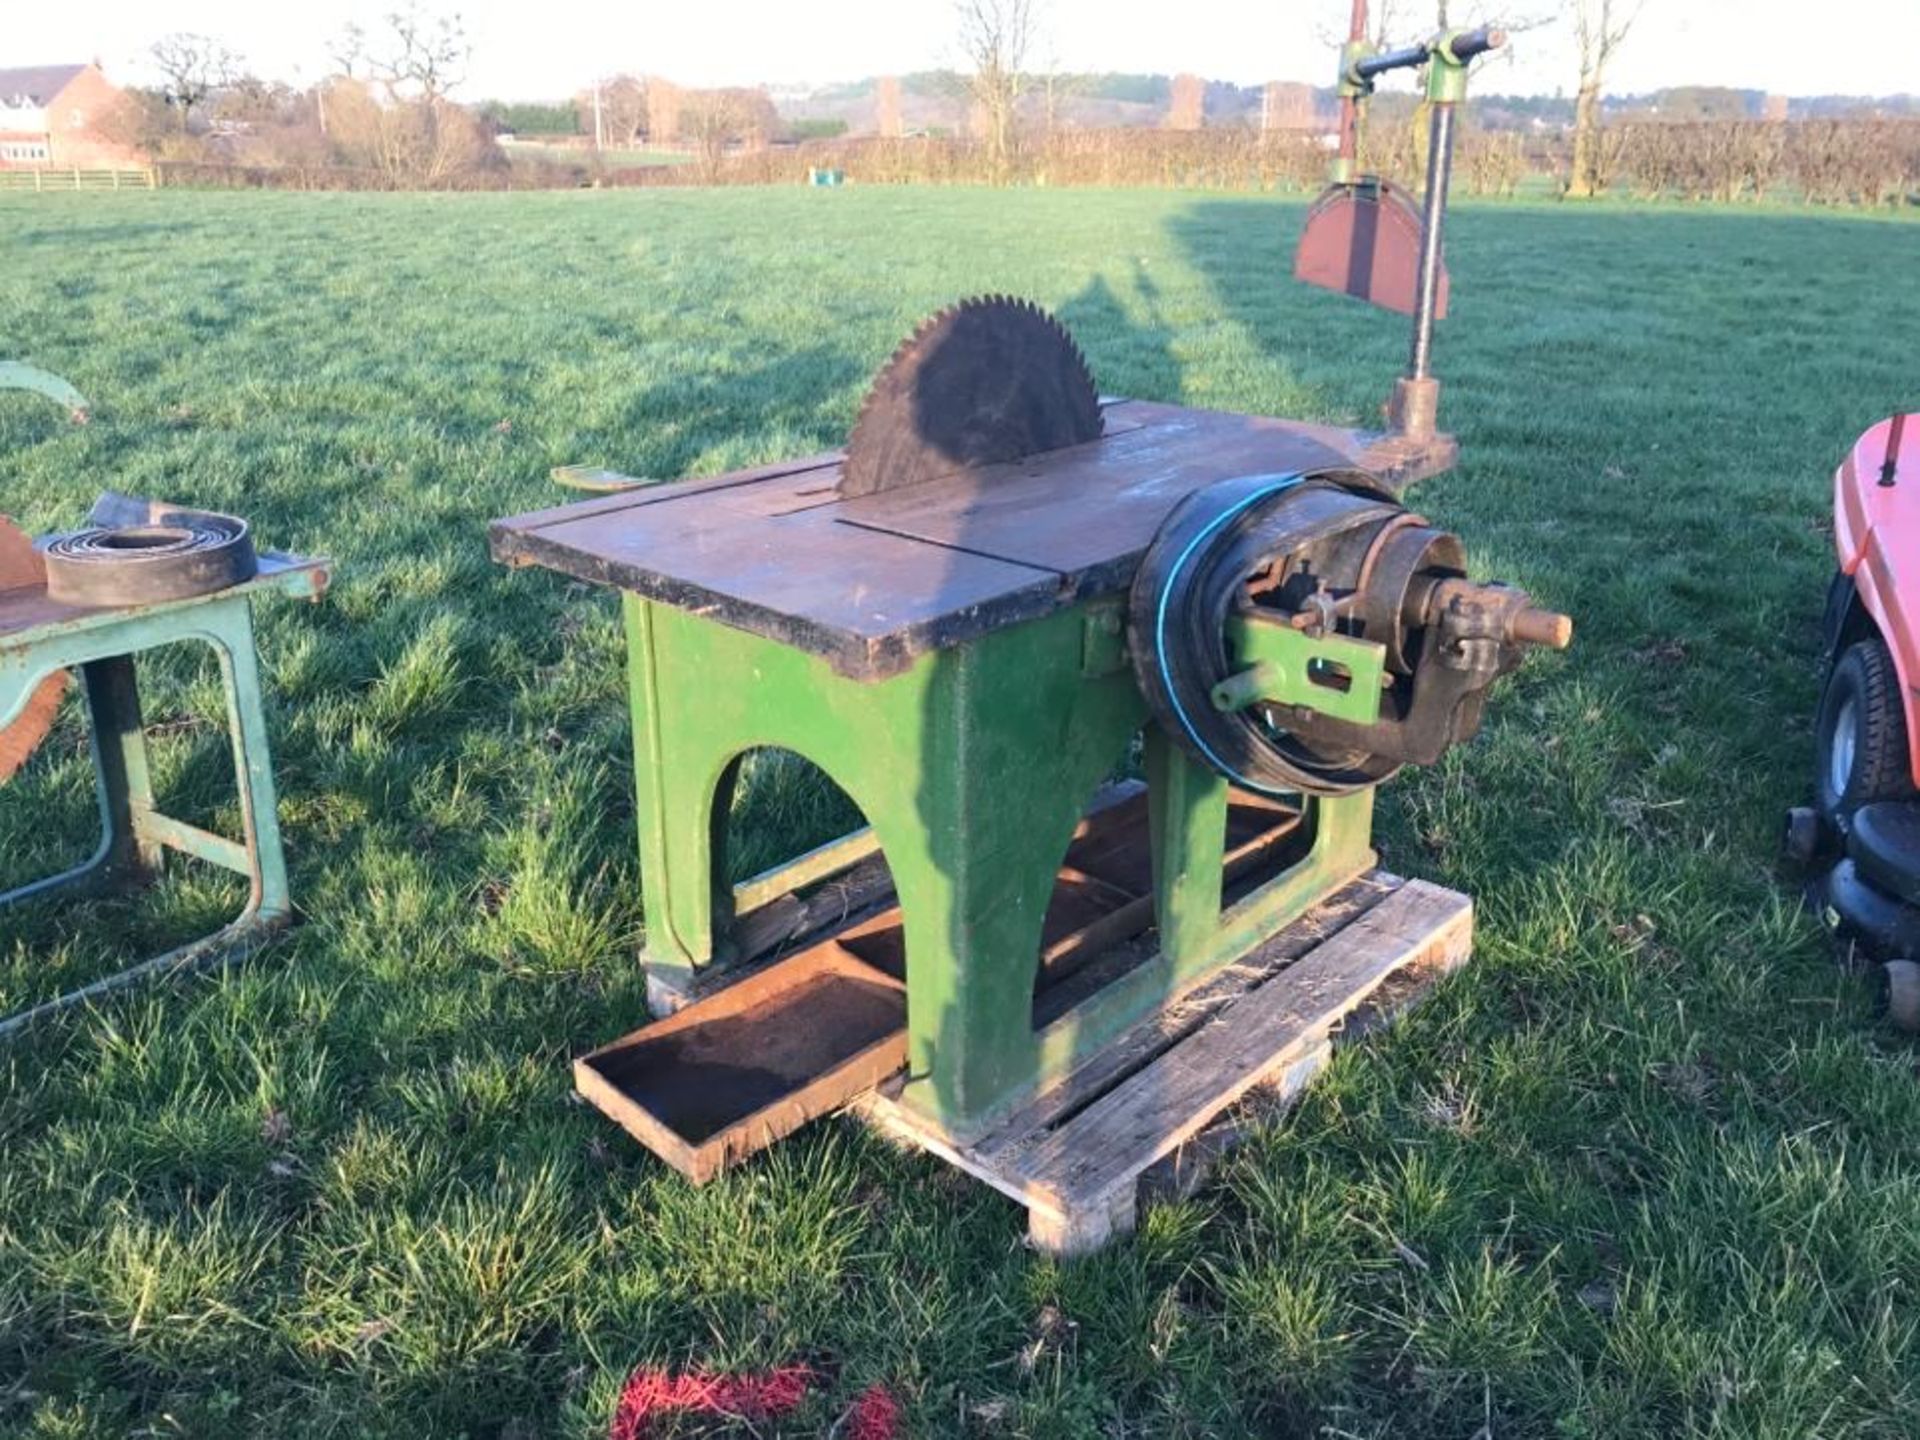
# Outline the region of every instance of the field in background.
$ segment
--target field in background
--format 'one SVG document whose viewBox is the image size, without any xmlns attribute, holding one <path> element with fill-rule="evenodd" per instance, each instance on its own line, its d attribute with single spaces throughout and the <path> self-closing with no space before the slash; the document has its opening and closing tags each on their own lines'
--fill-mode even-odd
<svg viewBox="0 0 1920 1440">
<path fill-rule="evenodd" d="M 1354 422 L 1372 416 L 1404 354 L 1404 323 L 1286 279 L 1301 203 L 1213 194 L 869 189 L 456 196 L 159 194 L 0 197 L 7 354 L 67 373 L 97 406 L 84 430 L 22 398 L 0 402 L 0 496 L 32 531 L 75 522 L 105 485 L 247 513 L 265 542 L 335 556 L 339 581 L 327 603 L 260 614 L 300 930 L 245 967 L 115 1004 L 0 1054 L 0 1431 L 28 1435 L 603 1435 L 622 1376 L 639 1362 L 755 1368 L 806 1358 L 838 1366 L 835 1387 L 781 1434 L 821 1434 L 868 1383 L 890 1384 L 921 1435 L 1902 1436 L 1920 1432 L 1920 1050 L 1882 1028 L 1770 869 L 1777 816 L 1806 786 L 1833 463 L 1865 424 L 1915 399 L 1920 224 L 1809 214 L 1467 206 L 1450 234 L 1455 306 L 1437 347 L 1464 467 L 1415 493 L 1421 511 L 1464 532 L 1479 573 L 1509 577 L 1578 618 L 1576 647 L 1505 682 L 1481 739 L 1383 793 L 1386 862 L 1478 896 L 1479 958 L 1399 1031 L 1344 1054 L 1291 1119 L 1265 1124 L 1198 1197 L 1151 1212 L 1136 1243 L 1070 1269 L 1025 1254 L 1016 1209 L 942 1167 L 831 1121 L 696 1193 L 570 1098 L 567 1057 L 637 1023 L 639 920 L 620 634 L 608 596 L 488 563 L 486 519 L 558 501 L 547 467 L 582 460 L 660 476 L 702 474 L 836 445 L 873 370 L 921 315 L 969 291 L 1032 295 L 1066 319 L 1105 392 Z M 49 992 L 211 922 L 232 889 L 178 869 L 148 898 L 11 916 L 0 931 L 0 1009 Z M 163 800 L 188 817 L 233 823 L 214 675 L 190 659 L 153 673 L 146 700 Z M 0 879 L 10 883 L 87 843 L 84 744 L 71 718 L 0 799 Z M 825 827 L 822 799 L 771 767 L 750 784 L 736 820 L 769 849 Z"/>
</svg>

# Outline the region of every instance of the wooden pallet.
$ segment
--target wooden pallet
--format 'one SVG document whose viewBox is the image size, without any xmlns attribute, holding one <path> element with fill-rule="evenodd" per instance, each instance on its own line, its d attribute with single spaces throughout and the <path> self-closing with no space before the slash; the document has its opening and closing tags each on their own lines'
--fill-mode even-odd
<svg viewBox="0 0 1920 1440">
<path fill-rule="evenodd" d="M 1052 1088 L 973 1139 L 961 1139 L 899 1102 L 898 1077 L 853 1103 L 853 1109 L 886 1134 L 948 1160 L 1028 1207 L 1030 1244 L 1060 1257 L 1084 1254 L 1133 1229 L 1141 1191 L 1191 1188 L 1210 1162 L 1238 1137 L 1233 1126 L 1212 1123 L 1256 1087 L 1265 1087 L 1275 1105 L 1289 1104 L 1328 1061 L 1334 1044 L 1382 1025 L 1418 1003 L 1437 980 L 1464 962 L 1471 950 L 1472 904 L 1465 894 L 1375 870 L 1358 879 L 1240 961 L 1171 1001 Z"/>
</svg>

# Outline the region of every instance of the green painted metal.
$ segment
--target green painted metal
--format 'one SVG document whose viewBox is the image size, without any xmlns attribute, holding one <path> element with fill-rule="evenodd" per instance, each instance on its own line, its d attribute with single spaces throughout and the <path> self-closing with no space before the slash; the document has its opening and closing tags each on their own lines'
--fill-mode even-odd
<svg viewBox="0 0 1920 1440">
<path fill-rule="evenodd" d="M 596 494 L 614 493 L 661 483 L 656 479 L 634 476 L 602 467 L 583 465 L 560 465 L 551 470 L 550 477 L 554 482 L 568 488 Z"/>
<path fill-rule="evenodd" d="M 728 935 L 743 896 L 726 884 L 725 823 L 741 758 L 756 747 L 788 748 L 816 764 L 859 805 L 890 868 L 905 925 L 909 1045 L 907 1101 L 964 1135 L 1068 1069 L 1168 997 L 1255 945 L 1375 860 L 1368 843 L 1371 794 L 1309 804 L 1312 847 L 1302 862 L 1224 911 L 1221 899 L 1228 785 L 1148 727 L 1147 764 L 1161 954 L 1038 1031 L 1030 1011 L 1044 915 L 1077 821 L 1146 721 L 1113 604 L 1084 605 L 924 655 L 905 672 L 875 683 L 851 680 L 808 653 L 629 593 L 625 595 L 650 993 L 667 1006 L 696 994 L 734 958 Z M 745 898 L 765 900 L 757 879 Z"/>
<path fill-rule="evenodd" d="M 315 599 L 329 579 L 324 563 L 267 554 L 256 578 L 216 594 L 139 608 L 86 611 L 0 637 L 0 727 L 13 721 L 43 679 L 62 669 L 79 669 L 86 694 L 102 833 L 96 851 L 78 866 L 0 894 L 0 906 L 63 887 L 133 884 L 155 873 L 165 850 L 173 850 L 246 875 L 250 893 L 241 914 L 219 931 L 76 991 L 0 1021 L 0 1038 L 83 1000 L 92 1000 L 159 973 L 176 973 L 249 948 L 285 925 L 292 915 L 251 612 L 252 596 L 268 589 Z M 236 842 L 161 813 L 155 805 L 137 688 L 134 657 L 143 652 L 181 642 L 205 643 L 217 654 L 226 696 L 243 836 Z"/>
<path fill-rule="evenodd" d="M 1375 52 L 1374 47 L 1364 40 L 1349 40 L 1341 48 L 1339 59 L 1339 71 L 1336 86 L 1336 98 L 1360 100 L 1371 94 L 1372 84 L 1360 76 L 1356 68 L 1360 61 L 1368 58 Z"/>
<path fill-rule="evenodd" d="M 1312 635 L 1279 621 L 1236 615 L 1227 621 L 1226 634 L 1230 662 L 1240 669 L 1212 689 L 1213 704 L 1222 711 L 1238 710 L 1261 701 L 1301 707 L 1358 724 L 1376 723 L 1385 679 L 1385 647 L 1334 633 Z"/>
<path fill-rule="evenodd" d="M 1468 63 L 1456 57 L 1452 48 L 1455 41 L 1468 32 L 1461 30 L 1451 30 L 1439 35 L 1431 44 L 1425 87 L 1426 101 L 1436 104 L 1455 104 L 1464 102 L 1467 97 Z"/>
<path fill-rule="evenodd" d="M 85 419 L 89 408 L 87 402 L 78 390 L 65 380 L 49 372 L 21 362 L 0 361 L 0 390 L 17 389 L 39 394 L 63 406 L 77 419 Z"/>
</svg>

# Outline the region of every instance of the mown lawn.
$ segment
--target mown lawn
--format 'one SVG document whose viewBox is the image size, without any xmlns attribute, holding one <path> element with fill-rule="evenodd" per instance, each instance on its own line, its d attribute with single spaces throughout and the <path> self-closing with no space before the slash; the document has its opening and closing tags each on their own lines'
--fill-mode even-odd
<svg viewBox="0 0 1920 1440">
<path fill-rule="evenodd" d="M 1805 790 L 1832 465 L 1861 427 L 1916 397 L 1920 224 L 1786 213 L 1466 206 L 1454 230 L 1455 309 L 1438 350 L 1466 463 L 1416 502 L 1467 536 L 1477 564 L 1579 617 L 1577 646 L 1507 682 L 1481 739 L 1385 793 L 1382 846 L 1392 866 L 1478 896 L 1478 960 L 1400 1030 L 1345 1055 L 1296 1113 L 1261 1130 L 1195 1199 L 1151 1212 L 1137 1241 L 1070 1269 L 1026 1254 L 1014 1206 L 834 1121 L 696 1193 L 571 1097 L 566 1060 L 642 1015 L 621 642 L 610 597 L 488 563 L 485 521 L 554 501 L 548 467 L 583 460 L 661 476 L 706 473 L 837 444 L 870 373 L 920 315 L 968 291 L 1030 294 L 1065 316 L 1109 393 L 1349 420 L 1372 415 L 1403 352 L 1403 324 L 1286 278 L 1300 203 L 1168 193 L 743 190 L 435 197 L 160 194 L 0 197 L 0 352 L 65 372 L 97 405 L 84 430 L 22 396 L 0 401 L 0 501 L 34 531 L 76 521 L 103 486 L 247 512 L 267 541 L 337 558 L 332 598 L 260 615 L 301 928 L 246 966 L 114 1003 L 0 1051 L 0 1430 L 24 1435 L 600 1435 L 635 1364 L 831 1365 L 836 1383 L 778 1434 L 824 1433 L 869 1382 L 891 1385 L 921 1435 L 1908 1436 L 1920 1432 L 1920 1057 L 1841 973 L 1771 866 L 1777 812 Z M 180 869 L 143 900 L 26 909 L 0 931 L 0 1011 L 212 925 L 233 888 Z M 164 797 L 183 813 L 233 823 L 215 675 L 188 660 L 151 671 L 146 702 Z M 91 818 L 81 735 L 71 718 L 0 800 L 0 867 L 11 882 L 85 849 Z M 784 771 L 764 771 L 738 816 L 763 860 L 834 818 Z"/>
</svg>

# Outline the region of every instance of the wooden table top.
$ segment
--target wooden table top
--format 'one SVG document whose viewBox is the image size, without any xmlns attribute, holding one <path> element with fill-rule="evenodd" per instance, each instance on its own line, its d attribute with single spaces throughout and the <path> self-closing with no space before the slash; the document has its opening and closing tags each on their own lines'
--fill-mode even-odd
<svg viewBox="0 0 1920 1440">
<path fill-rule="evenodd" d="M 1398 488 L 1449 468 L 1456 451 L 1446 436 L 1424 447 L 1369 432 L 1136 401 L 1105 405 L 1106 434 L 1094 442 L 905 488 L 844 500 L 836 492 L 842 456 L 837 452 L 704 480 L 637 489 L 492 522 L 493 556 L 506 564 L 543 566 L 585 581 L 627 590 L 820 655 L 848 677 L 871 681 L 902 671 L 919 656 L 1093 597 L 1124 591 L 1154 533 L 1180 499 L 1215 482 L 1243 475 L 1358 465 Z"/>
</svg>

